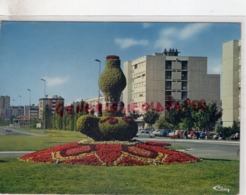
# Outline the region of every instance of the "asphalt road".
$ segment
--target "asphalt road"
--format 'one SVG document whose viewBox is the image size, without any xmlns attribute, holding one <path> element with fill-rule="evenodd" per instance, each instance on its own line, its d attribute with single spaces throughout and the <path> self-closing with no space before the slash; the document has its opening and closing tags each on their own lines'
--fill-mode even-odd
<svg viewBox="0 0 246 195">
<path fill-rule="evenodd" d="M 161 138 L 158 137 L 154 138 L 137 138 L 138 140 L 147 141 L 145 140 L 151 141 L 155 141 L 166 142 L 170 143 L 174 146 L 181 145 L 188 149 L 182 150 L 181 151 L 201 158 L 212 159 L 216 159 L 235 160 L 239 160 L 238 150 L 240 149 L 240 143 L 239 141 L 235 141 L 215 140 L 203 140 L 179 139 Z"/>
<path fill-rule="evenodd" d="M 174 146 L 181 145 L 188 149 L 181 150 L 181 151 L 201 158 L 212 159 L 238 160 L 239 160 L 240 157 L 239 157 L 238 153 L 237 153 L 240 147 L 240 143 L 239 141 L 235 141 L 213 140 L 205 140 L 177 139 L 173 139 L 160 137 L 150 138 L 142 138 L 139 137 L 135 138 L 141 141 L 153 141 L 166 142 L 170 143 Z M 31 133 L 19 130 L 8 128 L 0 128 L 0 136 L 3 136 L 11 134 L 18 135 L 40 136 L 44 136 L 45 135 L 39 134 Z M 27 153 L 34 152 L 32 151 L 0 151 L 0 158 L 3 157 L 18 157 L 23 155 Z"/>
</svg>

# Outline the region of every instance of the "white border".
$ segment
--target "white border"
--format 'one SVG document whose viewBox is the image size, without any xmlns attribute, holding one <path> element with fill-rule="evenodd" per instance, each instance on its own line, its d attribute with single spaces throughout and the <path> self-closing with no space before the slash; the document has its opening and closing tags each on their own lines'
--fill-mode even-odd
<svg viewBox="0 0 246 195">
<path fill-rule="evenodd" d="M 246 181 L 246 170 L 243 164 L 245 160 L 245 156 L 241 154 L 246 154 L 246 145 L 244 141 L 246 137 L 246 121 L 244 120 L 246 117 L 246 79 L 243 75 L 246 75 L 245 56 L 246 13 L 246 0 L 218 0 L 214 1 L 194 0 L 172 0 L 168 1 L 162 0 L 90 0 L 9 0 L 0 0 L 0 23 L 3 21 L 61 21 L 112 22 L 236 22 L 241 23 L 242 30 L 241 37 L 241 51 L 241 59 L 242 63 L 241 70 L 242 75 L 241 79 L 241 144 L 240 149 L 241 153 L 240 166 L 240 194 L 246 194 L 245 188 L 242 183 Z"/>
</svg>

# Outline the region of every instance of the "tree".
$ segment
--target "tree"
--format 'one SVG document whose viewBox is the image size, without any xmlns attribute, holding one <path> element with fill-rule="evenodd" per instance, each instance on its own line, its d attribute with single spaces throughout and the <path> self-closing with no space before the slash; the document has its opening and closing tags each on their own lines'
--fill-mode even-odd
<svg viewBox="0 0 246 195">
<path fill-rule="evenodd" d="M 43 115 L 44 125 L 44 129 L 48 129 L 52 127 L 52 110 L 50 106 L 50 105 L 47 104 L 45 107 Z"/>
<path fill-rule="evenodd" d="M 130 116 L 134 119 L 136 120 L 137 119 L 143 115 L 141 114 L 138 113 L 138 112 L 132 111 L 134 112 L 130 112 Z"/>
<path fill-rule="evenodd" d="M 194 119 L 192 115 L 192 111 L 193 112 L 191 107 L 189 106 L 188 106 L 184 109 L 183 110 L 183 116 L 182 123 L 183 127 L 182 128 L 189 130 L 191 130 L 194 126 Z"/>
<path fill-rule="evenodd" d="M 148 110 L 144 115 L 143 113 L 143 118 L 146 123 L 150 125 L 151 128 L 152 126 L 156 121 L 159 117 L 160 115 L 160 113 L 152 109 L 153 110 Z"/>
<path fill-rule="evenodd" d="M 168 112 L 166 113 L 165 118 L 166 121 L 171 124 L 175 127 L 179 126 L 178 125 L 182 120 L 184 115 L 183 114 L 182 110 L 181 110 L 174 108 L 170 108 Z"/>
<path fill-rule="evenodd" d="M 160 118 L 156 121 L 155 126 L 157 129 L 172 129 L 173 127 L 173 125 L 167 122 L 164 116 L 160 117 L 158 117 Z"/>
<path fill-rule="evenodd" d="M 192 116 L 195 122 L 194 123 L 196 127 L 200 129 L 213 130 L 215 129 L 215 126 L 217 122 L 222 116 L 222 111 L 217 109 L 217 106 L 215 102 L 208 104 L 204 109 L 194 110 L 193 109 Z"/>
</svg>

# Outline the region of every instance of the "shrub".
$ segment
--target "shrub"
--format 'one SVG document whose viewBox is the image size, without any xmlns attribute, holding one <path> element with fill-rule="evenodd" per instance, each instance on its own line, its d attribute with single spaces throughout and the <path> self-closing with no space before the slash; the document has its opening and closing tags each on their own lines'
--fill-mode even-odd
<svg viewBox="0 0 246 195">
<path fill-rule="evenodd" d="M 101 134 L 98 126 L 99 118 L 96 117 L 92 115 L 83 115 L 79 117 L 77 121 L 77 130 L 81 132 L 81 133 L 86 135 L 90 137 L 95 140 L 100 140 Z"/>
<path fill-rule="evenodd" d="M 125 141 L 130 140 L 137 134 L 138 128 L 138 127 L 135 121 L 126 121 L 121 117 L 113 117 L 115 118 L 119 121 L 118 122 L 113 124 L 112 125 L 111 120 L 105 120 L 105 118 L 101 118 L 101 120 L 105 121 L 106 122 L 99 123 L 99 128 L 102 135 L 101 139 L 106 141 L 111 140 L 116 140 Z"/>
<path fill-rule="evenodd" d="M 77 130 L 86 135 L 90 137 L 96 141 L 106 141 L 113 140 L 128 141 L 132 139 L 137 133 L 138 129 L 138 127 L 135 121 L 130 119 L 126 120 L 125 118 L 119 117 L 103 117 L 99 118 L 91 115 L 84 115 L 79 117 L 77 121 Z"/>
</svg>

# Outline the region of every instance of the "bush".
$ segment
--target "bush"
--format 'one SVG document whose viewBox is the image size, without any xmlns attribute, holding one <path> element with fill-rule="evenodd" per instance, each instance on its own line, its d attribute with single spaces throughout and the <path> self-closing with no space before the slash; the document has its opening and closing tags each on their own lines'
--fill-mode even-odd
<svg viewBox="0 0 246 195">
<path fill-rule="evenodd" d="M 99 118 L 91 115 L 82 115 L 77 121 L 77 130 L 86 135 L 90 137 L 96 141 L 105 141 L 114 140 L 127 141 L 131 140 L 137 133 L 138 129 L 137 123 L 132 119 L 131 121 L 129 118 L 123 117 L 103 117 Z"/>
<path fill-rule="evenodd" d="M 101 118 L 101 120 L 99 120 L 104 122 L 99 122 L 99 128 L 102 135 L 101 139 L 106 141 L 111 140 L 129 141 L 130 140 L 137 134 L 138 128 L 137 124 L 134 120 L 130 121 L 123 120 L 125 119 L 121 117 L 107 117 L 111 119 L 107 120 L 104 120 L 108 118 Z M 115 124 L 113 119 L 117 119 L 117 121 Z"/>
<path fill-rule="evenodd" d="M 230 127 L 219 127 L 217 130 L 217 132 L 222 134 L 223 138 L 229 138 L 232 134 L 239 133 L 240 133 L 240 124 L 236 122 L 233 122 L 233 125 Z"/>
<path fill-rule="evenodd" d="M 80 131 L 81 133 L 86 135 L 94 139 L 95 140 L 100 140 L 101 135 L 98 124 L 99 120 L 100 119 L 92 115 L 83 115 L 79 117 L 77 121 L 77 131 Z"/>
</svg>

